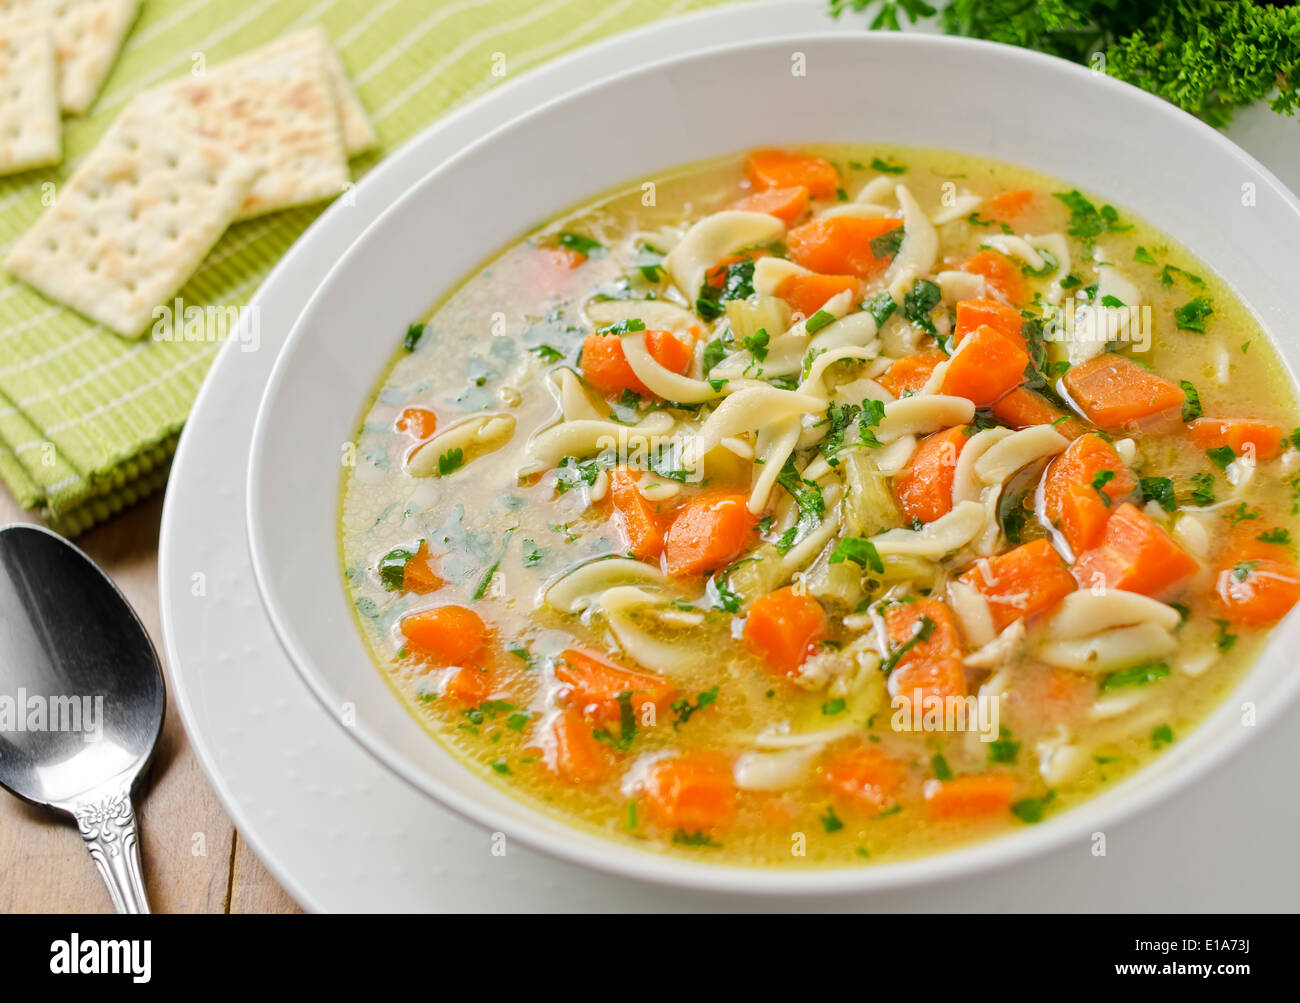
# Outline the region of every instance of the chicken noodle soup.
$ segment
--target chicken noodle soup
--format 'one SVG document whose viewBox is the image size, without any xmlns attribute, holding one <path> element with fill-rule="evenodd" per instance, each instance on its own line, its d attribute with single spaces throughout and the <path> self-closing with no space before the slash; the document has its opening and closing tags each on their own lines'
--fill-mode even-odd
<svg viewBox="0 0 1300 1003">
<path fill-rule="evenodd" d="M 506 249 L 397 340 L 396 356 L 364 417 L 343 488 L 341 546 L 347 585 L 375 660 L 419 720 L 484 776 L 565 819 L 656 850 L 751 865 L 849 864 L 918 855 L 1033 824 L 1090 797 L 1180 740 L 1232 685 L 1300 594 L 1294 543 L 1300 417 L 1286 371 L 1247 308 L 1194 258 L 1133 215 L 1062 182 L 999 163 L 938 151 L 838 146 L 799 151 L 761 150 L 655 177 L 594 201 Z"/>
</svg>

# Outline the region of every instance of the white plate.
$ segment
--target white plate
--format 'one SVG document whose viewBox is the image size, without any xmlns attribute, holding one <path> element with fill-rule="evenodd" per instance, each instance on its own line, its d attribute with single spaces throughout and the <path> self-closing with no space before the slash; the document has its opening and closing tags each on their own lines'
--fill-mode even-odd
<svg viewBox="0 0 1300 1003">
<path fill-rule="evenodd" d="M 638 60 L 650 60 L 727 40 L 825 27 L 818 4 L 766 5 L 760 26 L 752 8 L 723 10 L 694 17 L 686 28 L 661 24 L 546 68 L 445 120 L 413 144 L 414 156 L 394 155 L 356 189 L 358 214 L 340 205 L 325 215 L 278 267 L 256 299 L 262 312 L 263 351 L 243 355 L 234 344 L 222 353 L 196 407 L 174 470 L 165 513 L 160 572 L 164 630 L 174 690 L 201 763 L 240 830 L 279 880 L 304 906 L 320 909 L 726 909 L 778 904 L 805 909 L 832 905 L 809 900 L 766 903 L 671 891 L 594 875 L 511 846 L 505 857 L 495 857 L 488 834 L 453 817 L 401 784 L 361 752 L 314 703 L 277 648 L 256 597 L 243 548 L 242 489 L 252 412 L 275 351 L 316 283 L 369 218 L 440 160 L 519 111 Z M 1297 888 L 1296 869 L 1278 868 L 1290 853 L 1282 834 L 1295 831 L 1300 809 L 1268 792 L 1296 758 L 1297 742 L 1277 729 L 1157 812 L 1109 831 L 1109 855 L 1094 858 L 1087 841 L 1008 871 L 912 892 L 873 896 L 872 909 L 1212 908 L 1266 909 L 1292 906 Z"/>
</svg>

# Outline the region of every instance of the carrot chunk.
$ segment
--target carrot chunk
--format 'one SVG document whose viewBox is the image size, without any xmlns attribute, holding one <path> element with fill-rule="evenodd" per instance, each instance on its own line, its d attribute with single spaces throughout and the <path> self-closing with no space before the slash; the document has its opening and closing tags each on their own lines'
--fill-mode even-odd
<svg viewBox="0 0 1300 1003">
<path fill-rule="evenodd" d="M 1059 433 L 1068 438 L 1074 439 L 1086 433 L 1089 429 L 1085 424 L 1069 416 L 1041 394 L 1022 386 L 1009 392 L 994 403 L 991 409 L 993 414 L 1000 422 L 1017 429 L 1043 424 L 1052 424 Z"/>
<path fill-rule="evenodd" d="M 782 281 L 776 289 L 776 295 L 787 302 L 791 308 L 807 317 L 811 317 L 829 300 L 847 290 L 851 292 L 854 299 L 858 297 L 861 284 L 859 278 L 849 275 L 794 274 Z"/>
<path fill-rule="evenodd" d="M 819 775 L 823 782 L 834 791 L 879 812 L 893 803 L 902 786 L 906 772 L 906 766 L 873 746 L 863 744 L 850 747 L 834 754 L 819 768 Z"/>
<path fill-rule="evenodd" d="M 611 502 L 621 529 L 628 542 L 628 549 L 640 561 L 659 561 L 664 545 L 664 517 L 659 514 L 655 505 L 642 495 L 636 484 L 637 477 L 625 466 L 617 466 L 609 472 Z"/>
<path fill-rule="evenodd" d="M 1039 539 L 1013 549 L 989 560 L 979 562 L 957 578 L 978 591 L 987 599 L 996 630 L 1000 631 L 1019 618 L 1028 618 L 1053 608 L 1063 597 L 1076 590 L 1077 586 L 1063 559 L 1046 540 Z"/>
<path fill-rule="evenodd" d="M 931 434 L 921 441 L 905 469 L 895 481 L 895 491 L 901 510 L 911 519 L 929 523 L 951 511 L 953 480 L 958 459 L 968 440 L 965 426 L 956 426 Z"/>
<path fill-rule="evenodd" d="M 954 345 L 960 344 L 965 337 L 981 326 L 987 325 L 1025 348 L 1026 343 L 1022 330 L 1024 319 L 1018 310 L 992 299 L 981 298 L 959 301 L 956 306 L 956 319 L 954 331 Z"/>
<path fill-rule="evenodd" d="M 614 396 L 630 390 L 642 396 L 653 396 L 650 391 L 636 376 L 624 353 L 620 337 L 612 333 L 591 332 L 584 341 L 581 360 L 583 375 L 591 385 L 605 395 Z M 675 373 L 680 374 L 686 371 L 692 359 L 692 350 L 667 331 L 646 331 L 645 338 L 647 351 L 656 362 Z"/>
<path fill-rule="evenodd" d="M 712 492 L 696 496 L 678 510 L 667 533 L 664 550 L 666 568 L 671 575 L 693 575 L 715 570 L 728 564 L 748 546 L 757 518 L 748 511 L 748 497 L 744 494 L 725 492 Z"/>
<path fill-rule="evenodd" d="M 1071 368 L 1064 376 L 1065 387 L 1073 401 L 1094 424 L 1106 430 L 1119 430 L 1141 423 L 1145 426 L 1165 420 L 1177 420 L 1184 402 L 1184 392 L 1179 386 L 1148 371 L 1125 356 L 1112 353 L 1104 353 Z"/>
<path fill-rule="evenodd" d="M 755 152 L 748 157 L 745 167 L 746 175 L 756 190 L 761 191 L 794 187 L 804 187 L 813 198 L 829 198 L 834 196 L 840 184 L 839 174 L 830 162 L 819 156 L 804 154 L 792 154 L 779 150 L 763 150 Z"/>
<path fill-rule="evenodd" d="M 950 360 L 942 382 L 941 391 L 945 394 L 966 397 L 978 406 L 989 405 L 1022 383 L 1029 356 L 1021 344 L 987 325 L 983 325 L 968 335 L 960 349 Z"/>
<path fill-rule="evenodd" d="M 901 704 L 910 705 L 919 693 L 921 701 L 965 696 L 966 684 L 961 645 L 955 621 L 947 606 L 938 600 L 924 599 L 891 605 L 884 615 L 893 658 L 899 656 L 889 679 L 889 690 Z"/>
<path fill-rule="evenodd" d="M 1071 570 L 1080 587 L 1088 588 L 1100 585 L 1160 598 L 1198 570 L 1197 561 L 1188 554 L 1161 528 L 1131 503 L 1126 502 L 1118 507 L 1106 523 L 1100 544 L 1081 554 Z"/>
<path fill-rule="evenodd" d="M 556 678 L 569 686 L 568 702 L 588 716 L 601 720 L 617 719 L 620 712 L 618 697 L 624 693 L 630 693 L 632 704 L 639 717 L 648 704 L 662 709 L 673 694 L 673 686 L 657 674 L 624 666 L 585 650 L 570 648 L 561 652 L 554 666 Z"/>
<path fill-rule="evenodd" d="M 720 755 L 710 752 L 695 752 L 675 758 L 657 761 L 648 772 L 644 787 L 644 802 L 653 820 L 664 827 L 682 830 L 688 834 L 712 832 L 725 827 L 734 819 L 736 808 L 736 791 L 731 765 Z"/>
<path fill-rule="evenodd" d="M 1300 599 L 1300 570 L 1286 545 L 1265 542 L 1255 538 L 1253 529 L 1239 527 L 1235 540 L 1228 545 L 1216 562 L 1214 584 L 1216 605 L 1223 617 L 1234 623 L 1255 626 L 1264 626 L 1280 620 Z"/>
<path fill-rule="evenodd" d="M 445 583 L 433 566 L 433 560 L 428 548 L 427 541 L 422 540 L 416 552 L 406 563 L 403 570 L 402 590 L 419 594 L 426 594 L 437 590 Z"/>
<path fill-rule="evenodd" d="M 562 711 L 545 726 L 541 743 L 544 751 L 543 761 L 550 770 L 563 780 L 580 785 L 594 784 L 609 776 L 616 764 L 612 748 L 595 738 L 591 724 L 578 709 L 569 709 Z"/>
<path fill-rule="evenodd" d="M 897 397 L 903 396 L 905 391 L 918 391 L 925 386 L 937 365 L 949 358 L 943 351 L 936 349 L 929 349 L 916 354 L 900 358 L 893 362 L 887 371 L 878 378 L 878 382 Z"/>
<path fill-rule="evenodd" d="M 988 214 L 996 219 L 1009 221 L 1015 219 L 1024 214 L 1032 208 L 1036 200 L 1036 193 L 1030 189 L 1020 189 L 1001 193 L 989 199 L 985 204 Z"/>
<path fill-rule="evenodd" d="M 445 665 L 463 664 L 471 661 L 482 651 L 487 639 L 487 626 L 477 613 L 463 606 L 445 605 L 408 615 L 401 620 L 400 628 L 410 648 L 418 655 Z"/>
<path fill-rule="evenodd" d="M 764 659 L 770 668 L 787 675 L 794 675 L 807 656 L 812 653 L 826 632 L 826 617 L 821 605 L 812 597 L 796 593 L 793 587 L 785 587 L 758 598 L 751 606 L 744 627 L 744 638 L 750 650 Z"/>
<path fill-rule="evenodd" d="M 476 666 L 464 666 L 454 670 L 448 675 L 443 688 L 443 696 L 468 706 L 477 706 L 490 697 L 494 690 L 494 679 L 492 674 Z"/>
<path fill-rule="evenodd" d="M 873 248 L 872 241 L 902 226 L 901 220 L 884 217 L 866 218 L 839 216 L 816 219 L 790 230 L 787 235 L 787 246 L 790 259 L 811 270 L 825 274 L 849 275 L 870 279 L 885 271 L 894 256 L 887 247 Z M 884 252 L 878 257 L 876 250 Z"/>
<path fill-rule="evenodd" d="M 987 290 L 1013 306 L 1028 299 L 1028 285 L 1017 265 L 1005 255 L 990 249 L 986 249 L 977 252 L 959 266 L 961 270 L 984 276 Z"/>
<path fill-rule="evenodd" d="M 583 252 L 567 247 L 557 245 L 545 247 L 544 251 L 557 266 L 570 270 L 578 268 L 588 260 L 588 256 Z"/>
<path fill-rule="evenodd" d="M 773 216 L 792 226 L 809 209 L 810 195 L 808 188 L 801 185 L 761 190 L 741 199 L 731 207 L 736 210 L 757 212 Z"/>
<path fill-rule="evenodd" d="M 1112 445 L 1094 432 L 1079 437 L 1048 465 L 1043 481 L 1044 514 L 1065 539 L 1074 554 L 1096 545 L 1117 503 L 1136 488 L 1136 481 Z"/>
<path fill-rule="evenodd" d="M 978 774 L 958 777 L 945 781 L 932 781 L 927 783 L 924 790 L 927 817 L 933 820 L 981 818 L 1009 812 L 1014 794 L 1014 778 L 1006 774 Z"/>
<path fill-rule="evenodd" d="M 425 408 L 411 407 L 403 410 L 395 423 L 395 427 L 399 432 L 404 432 L 421 441 L 430 438 L 435 433 L 437 425 L 437 419 L 434 412 Z"/>
<path fill-rule="evenodd" d="M 1187 427 L 1190 441 L 1200 449 L 1205 450 L 1228 446 L 1239 456 L 1251 451 L 1257 460 L 1265 461 L 1273 459 L 1280 455 L 1285 432 L 1283 428 L 1271 423 L 1249 419 L 1218 419 L 1198 418 L 1189 423 Z"/>
</svg>

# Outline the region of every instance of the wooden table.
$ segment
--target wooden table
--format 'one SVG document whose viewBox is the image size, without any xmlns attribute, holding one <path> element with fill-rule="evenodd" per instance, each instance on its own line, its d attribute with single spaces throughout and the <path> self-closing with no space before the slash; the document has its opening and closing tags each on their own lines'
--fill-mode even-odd
<svg viewBox="0 0 1300 1003">
<path fill-rule="evenodd" d="M 164 731 L 137 803 L 146 885 L 154 912 L 267 913 L 298 912 L 298 907 L 271 877 L 233 827 L 208 784 L 189 745 L 178 712 L 169 695 Z M 0 912 L 111 912 L 109 897 L 70 819 L 30 806 L 0 791 Z M 75 540 L 114 580 L 150 631 L 156 648 L 162 653 L 157 595 L 157 550 L 162 499 L 158 495 Z M 15 521 L 37 521 L 0 488 L 0 525 Z"/>
</svg>

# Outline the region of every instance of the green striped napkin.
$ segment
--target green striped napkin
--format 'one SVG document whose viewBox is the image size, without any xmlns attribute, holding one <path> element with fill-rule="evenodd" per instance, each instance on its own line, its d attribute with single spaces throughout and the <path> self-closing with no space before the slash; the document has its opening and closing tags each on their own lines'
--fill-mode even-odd
<svg viewBox="0 0 1300 1003">
<path fill-rule="evenodd" d="M 189 72 L 199 53 L 209 66 L 297 29 L 320 23 L 326 28 L 375 124 L 380 148 L 353 161 L 354 179 L 398 144 L 451 108 L 556 55 L 618 31 L 718 2 L 711 0 L 305 0 L 146 0 L 110 77 L 88 115 L 65 120 L 63 164 L 0 179 L 0 258 L 33 220 L 131 97 L 151 86 Z M 23 507 L 38 509 L 52 527 L 73 536 L 163 486 L 175 442 L 207 369 L 220 346 L 216 342 L 123 340 L 0 272 L 0 476 Z M 276 213 L 231 227 L 180 294 L 186 305 L 238 307 L 250 298 L 274 264 L 321 210 L 315 207 Z M 493 75 L 494 53 L 504 53 L 507 77 Z"/>
</svg>

